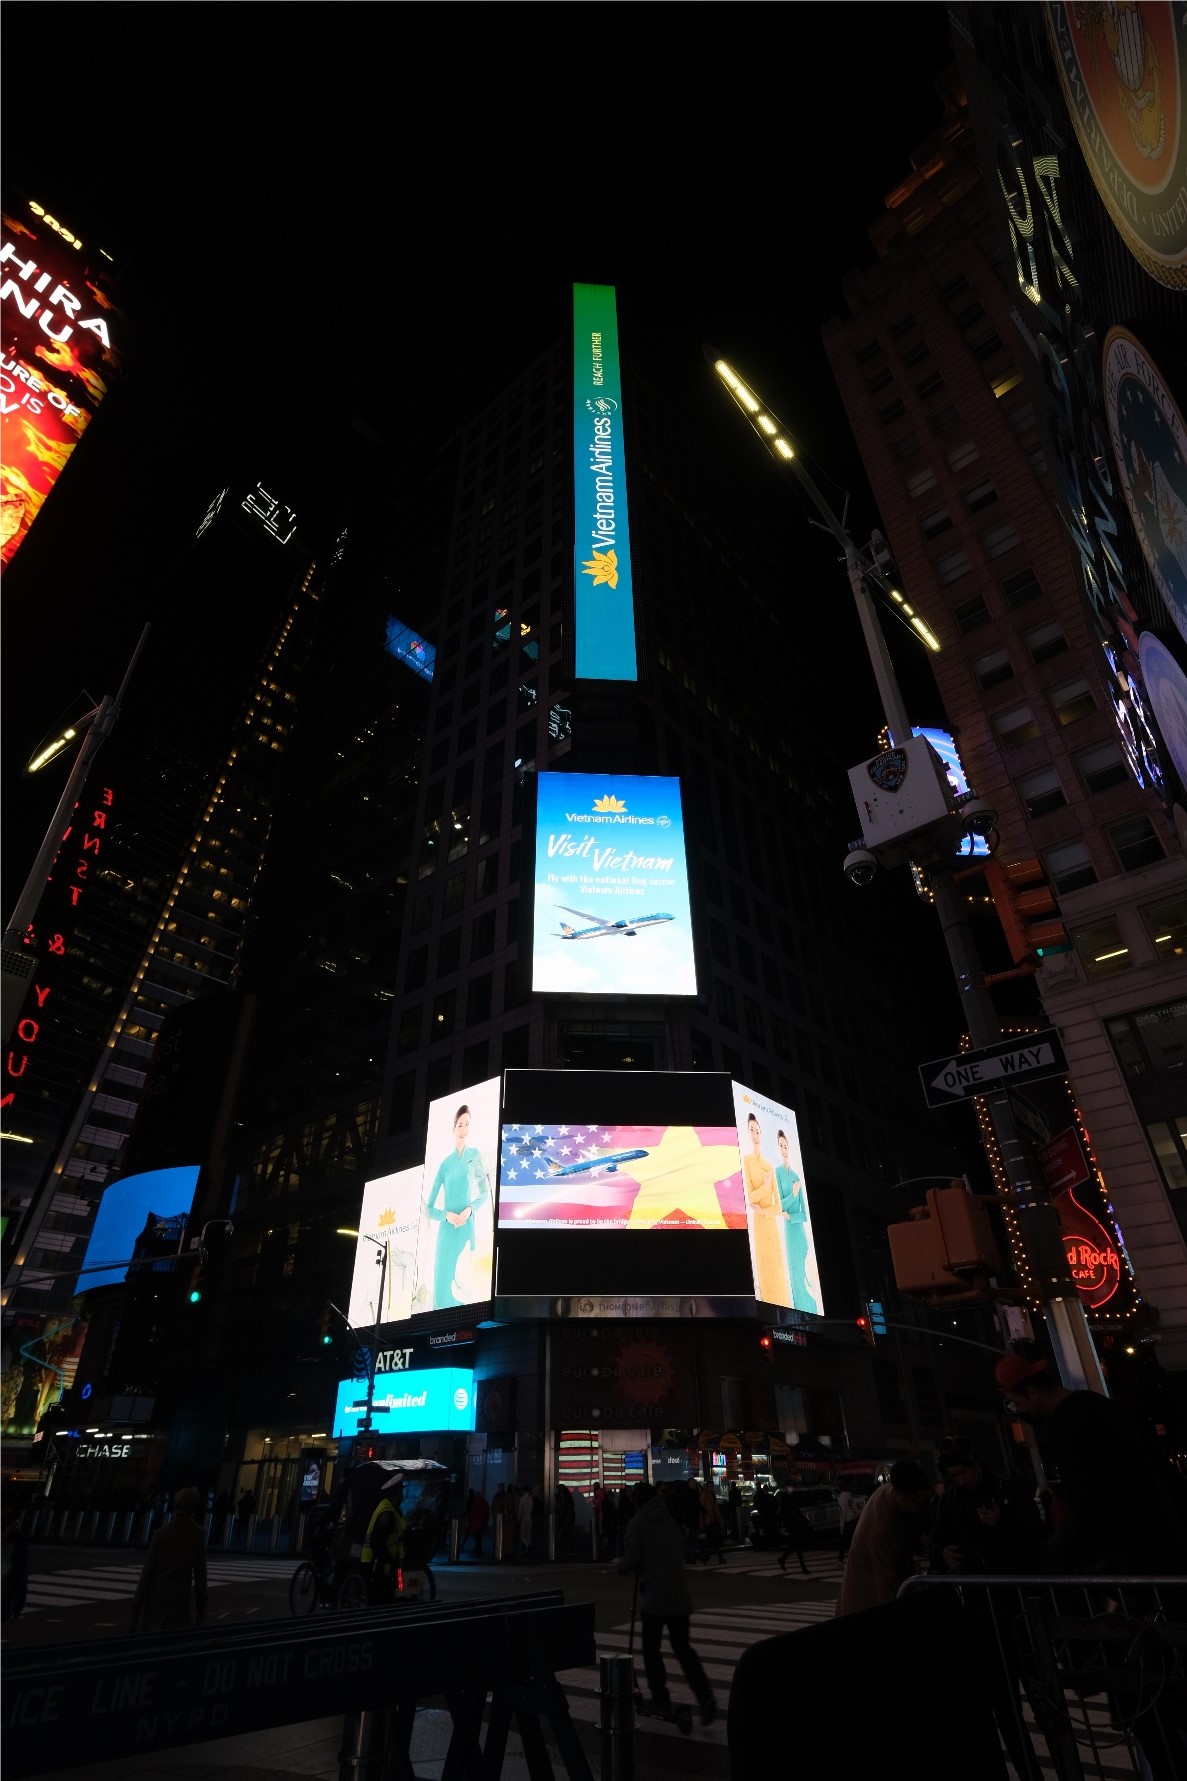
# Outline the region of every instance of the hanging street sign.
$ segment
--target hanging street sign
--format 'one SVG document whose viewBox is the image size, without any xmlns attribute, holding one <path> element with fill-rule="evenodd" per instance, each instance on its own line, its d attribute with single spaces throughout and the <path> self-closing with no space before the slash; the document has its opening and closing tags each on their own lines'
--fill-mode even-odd
<svg viewBox="0 0 1187 1781">
<path fill-rule="evenodd" d="M 1056 1029 L 1045 1029 L 1037 1033 L 920 1065 L 919 1070 L 927 1105 L 932 1108 L 951 1105 L 953 1101 L 999 1091 L 1014 1082 L 1030 1082 L 1044 1077 L 1067 1073 L 1067 1061 Z"/>
</svg>

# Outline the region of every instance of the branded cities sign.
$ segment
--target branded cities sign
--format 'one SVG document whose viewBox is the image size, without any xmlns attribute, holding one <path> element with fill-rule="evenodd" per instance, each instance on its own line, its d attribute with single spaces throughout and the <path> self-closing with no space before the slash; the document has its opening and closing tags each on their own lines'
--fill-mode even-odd
<svg viewBox="0 0 1187 1781">
<path fill-rule="evenodd" d="M 690 912 L 687 865 L 679 779 L 667 777 L 545 773 L 538 775 L 532 970 L 532 992 L 604 995 L 693 996 L 697 989 Z"/>
<path fill-rule="evenodd" d="M 623 438 L 622 399 L 614 286 L 574 285 L 574 490 L 575 536 L 574 596 L 575 668 L 576 678 L 634 681 L 638 678 Z"/>
<path fill-rule="evenodd" d="M 1047 1076 L 1067 1074 L 1067 1061 L 1056 1029 L 1048 1029 L 1014 1040 L 919 1065 L 919 1071 L 928 1107 L 950 1106 L 953 1101 L 994 1093 L 1016 1082 L 1031 1082 Z"/>
</svg>

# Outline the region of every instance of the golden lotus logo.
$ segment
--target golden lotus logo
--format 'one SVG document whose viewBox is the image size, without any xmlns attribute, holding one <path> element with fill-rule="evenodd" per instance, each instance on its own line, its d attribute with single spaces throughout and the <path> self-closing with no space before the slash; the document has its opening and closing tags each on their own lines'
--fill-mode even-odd
<svg viewBox="0 0 1187 1781">
<path fill-rule="evenodd" d="M 601 550 L 594 546 L 593 558 L 583 561 L 583 573 L 591 575 L 594 586 L 607 585 L 613 589 L 618 585 L 618 565 L 616 552 L 612 549 Z"/>
<path fill-rule="evenodd" d="M 594 801 L 593 808 L 594 812 L 611 813 L 625 813 L 627 809 L 625 803 L 610 793 Z"/>
<path fill-rule="evenodd" d="M 395 1214 L 393 1209 L 389 1208 L 384 1210 L 380 1213 L 377 1223 L 380 1228 L 394 1224 L 395 1220 Z"/>
</svg>

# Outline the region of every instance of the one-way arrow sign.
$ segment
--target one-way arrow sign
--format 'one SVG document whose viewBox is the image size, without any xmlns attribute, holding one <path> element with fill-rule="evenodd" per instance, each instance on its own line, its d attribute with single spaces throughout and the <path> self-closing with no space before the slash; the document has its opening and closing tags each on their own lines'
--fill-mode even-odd
<svg viewBox="0 0 1187 1781">
<path fill-rule="evenodd" d="M 999 1091 L 1016 1081 L 1027 1082 L 1067 1072 L 1067 1062 L 1057 1030 L 1045 1029 L 1035 1034 L 920 1065 L 919 1070 L 927 1105 L 934 1108 L 951 1105 L 953 1100 Z"/>
</svg>

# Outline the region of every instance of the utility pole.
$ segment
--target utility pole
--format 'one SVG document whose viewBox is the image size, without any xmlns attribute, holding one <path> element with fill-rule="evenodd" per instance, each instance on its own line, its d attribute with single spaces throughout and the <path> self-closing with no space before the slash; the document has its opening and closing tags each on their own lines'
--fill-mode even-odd
<svg viewBox="0 0 1187 1781">
<path fill-rule="evenodd" d="M 1082 1305 L 1069 1270 L 1058 1220 L 1047 1193 L 1033 1151 L 1019 1129 L 1008 1090 L 1003 1088 L 986 1093 L 988 1112 L 1007 1179 L 1003 1197 L 1013 1211 L 1063 1383 L 1071 1388 L 1108 1393 Z M 893 748 L 909 743 L 913 733 L 869 587 L 874 584 L 891 596 L 927 646 L 938 649 L 938 643 L 879 566 L 872 548 L 863 553 L 799 460 L 787 430 L 725 362 L 705 349 L 707 359 L 772 455 L 792 471 L 841 549 Z M 930 883 L 969 1036 L 977 1047 L 995 1044 L 1002 1038 L 996 1012 L 985 984 L 963 899 L 951 876 L 955 860 L 946 860 L 941 850 L 928 864 Z"/>
</svg>

